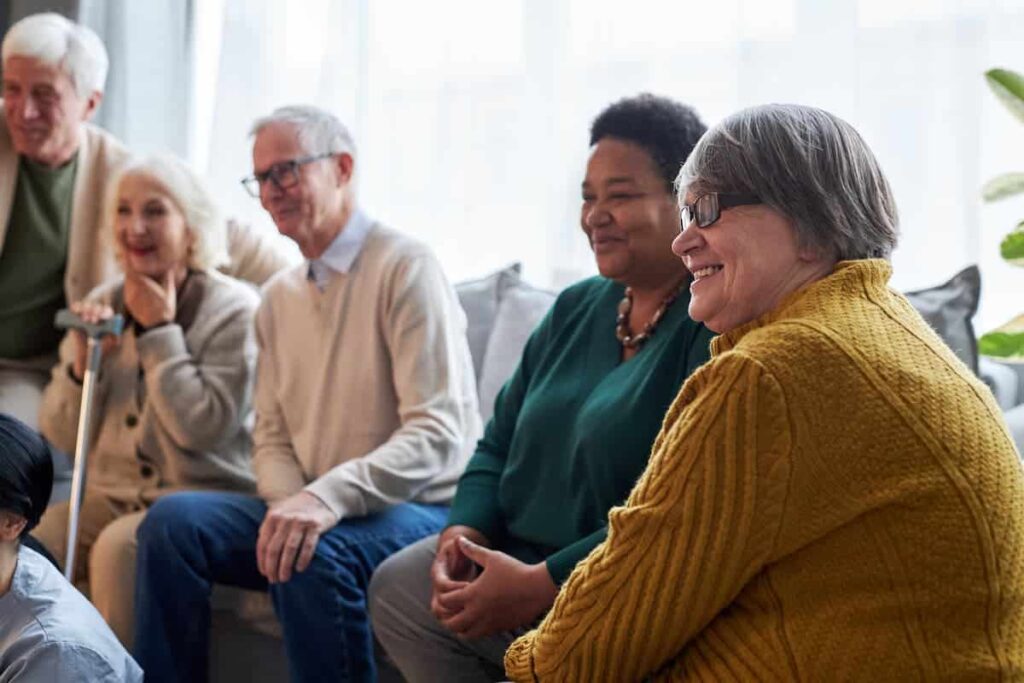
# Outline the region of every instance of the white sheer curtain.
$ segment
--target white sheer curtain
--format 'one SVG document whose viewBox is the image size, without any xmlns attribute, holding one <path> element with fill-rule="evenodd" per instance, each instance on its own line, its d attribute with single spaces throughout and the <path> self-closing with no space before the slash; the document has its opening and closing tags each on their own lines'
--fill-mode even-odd
<svg viewBox="0 0 1024 683">
<path fill-rule="evenodd" d="M 593 272 L 592 257 L 578 230 L 578 189 L 586 157 L 589 120 L 610 101 L 645 90 L 665 94 L 693 105 L 709 124 L 740 107 L 774 100 L 825 107 L 856 125 L 878 155 L 896 192 L 902 219 L 902 243 L 894 258 L 896 287 L 909 288 L 936 284 L 971 262 L 982 265 L 984 289 L 978 328 L 988 328 L 1019 312 L 1024 274 L 998 259 L 998 241 L 1024 214 L 1022 203 L 984 206 L 977 197 L 986 178 L 1024 165 L 1024 128 L 1003 111 L 983 84 L 982 72 L 991 65 L 1023 69 L 1024 2 L 988 0 L 723 0 L 714 2 L 646 0 L 440 0 L 431 4 L 409 0 L 201 0 L 195 4 L 196 76 L 192 101 L 206 104 L 191 115 L 191 157 L 205 168 L 223 203 L 235 214 L 272 230 L 259 205 L 244 194 L 237 180 L 250 171 L 249 123 L 284 102 L 310 102 L 333 110 L 351 126 L 360 150 L 359 180 L 362 204 L 375 216 L 432 244 L 454 280 L 478 275 L 512 261 L 523 261 L 528 280 L 556 287 Z"/>
</svg>

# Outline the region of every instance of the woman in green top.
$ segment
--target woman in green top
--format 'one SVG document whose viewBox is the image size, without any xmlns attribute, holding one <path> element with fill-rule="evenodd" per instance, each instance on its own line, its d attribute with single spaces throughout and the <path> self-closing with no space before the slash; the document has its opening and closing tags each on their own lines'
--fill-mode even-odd
<svg viewBox="0 0 1024 683">
<path fill-rule="evenodd" d="M 605 538 L 608 509 L 624 501 L 646 463 L 663 415 L 685 379 L 707 359 L 711 333 L 687 316 L 690 275 L 669 249 L 680 226 L 672 181 L 705 128 L 691 108 L 661 97 L 642 95 L 615 103 L 600 114 L 591 126 L 591 151 L 582 188 L 581 226 L 592 247 L 600 274 L 565 289 L 528 341 L 519 366 L 495 401 L 495 412 L 458 486 L 447 528 L 437 537 L 431 537 L 396 554 L 377 569 L 371 587 L 371 613 L 376 635 L 408 681 L 492 680 L 502 676 L 502 656 L 507 645 L 551 606 L 558 588 L 579 561 Z"/>
</svg>

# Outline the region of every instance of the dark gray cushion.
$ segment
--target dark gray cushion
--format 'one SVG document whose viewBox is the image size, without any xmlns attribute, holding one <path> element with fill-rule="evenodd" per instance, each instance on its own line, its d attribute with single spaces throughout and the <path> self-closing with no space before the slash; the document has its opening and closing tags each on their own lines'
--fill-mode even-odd
<svg viewBox="0 0 1024 683">
<path fill-rule="evenodd" d="M 973 326 L 971 321 L 977 310 L 980 296 L 980 273 L 977 267 L 972 265 L 961 271 L 948 281 L 936 287 L 905 293 L 911 303 L 961 360 L 974 372 L 978 372 L 978 355 L 977 342 Z"/>
</svg>

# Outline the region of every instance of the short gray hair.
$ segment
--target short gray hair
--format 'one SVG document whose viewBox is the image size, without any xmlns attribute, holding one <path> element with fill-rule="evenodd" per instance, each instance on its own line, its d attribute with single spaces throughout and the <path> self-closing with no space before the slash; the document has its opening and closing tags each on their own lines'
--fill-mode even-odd
<svg viewBox="0 0 1024 683">
<path fill-rule="evenodd" d="M 683 166 L 676 181 L 680 203 L 688 192 L 699 195 L 708 192 L 744 192 L 756 194 L 764 203 L 794 220 L 799 243 L 837 259 L 888 258 L 898 241 L 898 215 L 891 189 L 873 153 L 851 125 L 824 110 L 800 105 L 772 104 L 743 109 L 716 124 L 702 137 Z"/>
<path fill-rule="evenodd" d="M 117 171 L 107 189 L 104 212 L 106 223 L 112 230 L 116 217 L 119 189 L 122 180 L 129 176 L 139 176 L 152 180 L 164 190 L 184 216 L 187 228 L 193 238 L 193 245 L 188 264 L 190 268 L 206 271 L 214 269 L 228 262 L 226 226 L 211 195 L 198 175 L 181 160 L 171 154 L 162 154 L 141 159 L 131 160 Z"/>
<path fill-rule="evenodd" d="M 268 115 L 257 119 L 251 127 L 250 136 L 255 136 L 264 128 L 275 123 L 288 123 L 297 126 L 299 140 L 305 152 L 312 155 L 330 153 L 338 154 L 347 153 L 355 159 L 356 155 L 355 144 L 348 130 L 336 116 L 322 109 L 308 105 L 292 105 L 278 108 Z"/>
<path fill-rule="evenodd" d="M 60 68 L 70 79 L 79 97 L 87 98 L 94 92 L 103 92 L 109 65 L 107 52 L 100 38 L 88 27 L 71 21 L 57 13 L 49 12 L 29 16 L 17 22 L 7 32 L 0 51 L 4 64 L 12 55 L 36 59 L 45 64 Z"/>
</svg>

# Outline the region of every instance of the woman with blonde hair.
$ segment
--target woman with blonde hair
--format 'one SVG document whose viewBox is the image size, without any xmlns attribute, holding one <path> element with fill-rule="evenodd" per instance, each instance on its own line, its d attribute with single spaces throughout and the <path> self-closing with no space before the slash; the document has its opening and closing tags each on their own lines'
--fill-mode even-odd
<svg viewBox="0 0 1024 683">
<path fill-rule="evenodd" d="M 252 321 L 259 297 L 251 287 L 218 273 L 215 268 L 225 260 L 225 229 L 213 202 L 195 173 L 174 157 L 158 156 L 128 164 L 115 178 L 105 204 L 110 233 L 125 276 L 101 286 L 71 308 L 87 321 L 99 321 L 119 312 L 126 317 L 125 331 L 119 340 L 106 342 L 95 396 L 85 495 L 79 525 L 77 582 L 87 581 L 92 600 L 128 648 L 132 641 L 135 531 L 149 505 L 166 493 L 186 489 L 254 490 L 254 478 L 249 467 L 251 394 L 256 353 Z M 64 338 L 40 412 L 41 432 L 57 447 L 70 453 L 74 447 L 85 363 L 85 338 L 74 330 Z M 35 534 L 59 558 L 65 557 L 67 503 L 50 506 Z"/>
</svg>

